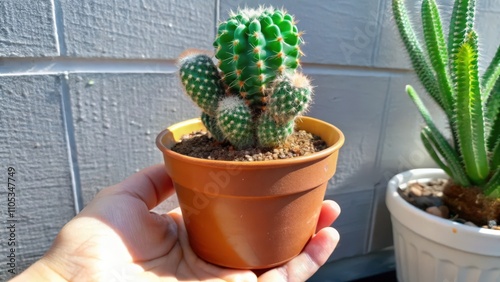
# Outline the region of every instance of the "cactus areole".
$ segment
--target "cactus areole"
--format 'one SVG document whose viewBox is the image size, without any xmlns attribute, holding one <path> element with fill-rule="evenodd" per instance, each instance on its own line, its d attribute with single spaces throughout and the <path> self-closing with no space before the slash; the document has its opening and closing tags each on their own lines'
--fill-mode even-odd
<svg viewBox="0 0 500 282">
<path fill-rule="evenodd" d="M 312 88 L 308 79 L 296 70 L 299 65 L 301 37 L 292 16 L 282 9 L 262 8 L 255 9 L 243 9 L 231 14 L 229 18 L 219 24 L 217 36 L 214 42 L 215 57 L 218 61 L 217 67 L 213 59 L 204 52 L 194 51 L 186 51 L 179 59 L 181 81 L 188 95 L 202 110 L 202 122 L 214 138 L 219 141 L 228 141 L 238 149 L 254 146 L 263 147 L 273 147 L 284 141 L 294 131 L 294 120 L 306 110 L 311 100 Z"/>
</svg>

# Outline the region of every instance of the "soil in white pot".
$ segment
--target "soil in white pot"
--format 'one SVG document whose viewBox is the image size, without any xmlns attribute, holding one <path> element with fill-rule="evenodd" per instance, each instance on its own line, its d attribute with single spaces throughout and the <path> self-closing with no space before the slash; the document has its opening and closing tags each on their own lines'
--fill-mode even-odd
<svg viewBox="0 0 500 282">
<path fill-rule="evenodd" d="M 489 198 L 484 195 L 478 187 L 465 188 L 455 184 L 450 181 L 443 191 L 443 201 L 449 208 L 453 212 L 459 214 L 464 219 L 475 223 L 478 225 L 492 225 L 492 222 L 500 223 L 500 199 Z"/>
<path fill-rule="evenodd" d="M 466 204 L 468 208 L 474 208 L 481 213 L 487 210 L 483 207 L 477 206 L 482 204 L 477 203 L 478 191 L 473 189 L 458 187 L 446 179 L 436 179 L 428 181 L 410 181 L 405 189 L 398 188 L 399 195 L 408 202 L 418 208 L 436 216 L 462 223 L 468 225 L 500 230 L 499 220 L 493 215 L 486 215 L 482 217 L 490 219 L 477 220 L 473 217 L 467 216 L 468 212 L 464 217 L 457 208 L 457 206 L 449 202 L 458 199 L 466 199 L 471 202 Z M 498 202 L 496 203 L 486 203 L 497 208 Z"/>
</svg>

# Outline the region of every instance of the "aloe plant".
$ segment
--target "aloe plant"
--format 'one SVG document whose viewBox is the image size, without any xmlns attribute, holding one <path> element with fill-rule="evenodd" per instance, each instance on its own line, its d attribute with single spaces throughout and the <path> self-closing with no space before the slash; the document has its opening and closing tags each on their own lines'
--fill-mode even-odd
<svg viewBox="0 0 500 282">
<path fill-rule="evenodd" d="M 479 75 L 478 64 L 479 53 L 477 32 L 474 30 L 475 0 L 455 0 L 447 40 L 444 34 L 440 15 L 435 0 L 423 0 L 421 10 L 423 38 L 423 45 L 418 39 L 411 23 L 403 0 L 393 0 L 392 5 L 394 17 L 400 34 L 418 78 L 428 93 L 443 110 L 448 120 L 452 138 L 449 142 L 435 125 L 428 110 L 413 87 L 408 84 L 406 91 L 417 107 L 426 124 L 421 133 L 421 138 L 426 149 L 435 162 L 446 172 L 455 183 L 465 187 L 479 187 L 486 196 L 500 198 L 500 45 L 485 74 Z"/>
<path fill-rule="evenodd" d="M 239 149 L 252 146 L 273 147 L 284 141 L 294 130 L 294 119 L 306 110 L 311 100 L 312 88 L 308 79 L 296 70 L 299 65 L 299 59 L 302 53 L 300 47 L 302 41 L 293 17 L 282 9 L 266 8 L 261 7 L 257 9 L 243 9 L 231 14 L 229 18 L 219 24 L 217 36 L 214 42 L 215 56 L 218 60 L 218 66 L 215 65 L 211 57 L 201 52 L 187 52 L 179 59 L 181 80 L 189 97 L 203 110 L 201 120 L 213 137 L 219 141 L 228 141 Z"/>
</svg>

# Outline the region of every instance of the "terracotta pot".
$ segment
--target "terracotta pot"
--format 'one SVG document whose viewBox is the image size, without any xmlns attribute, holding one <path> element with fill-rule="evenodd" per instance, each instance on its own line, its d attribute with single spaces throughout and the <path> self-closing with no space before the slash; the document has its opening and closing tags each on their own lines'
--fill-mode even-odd
<svg viewBox="0 0 500 282">
<path fill-rule="evenodd" d="M 199 119 L 188 120 L 174 125 L 160 133 L 157 138 L 157 145 L 163 153 L 167 172 L 172 177 L 192 248 L 198 256 L 211 263 L 226 267 L 244 269 L 260 269 L 273 267 L 284 263 L 299 254 L 314 233 L 328 181 L 335 174 L 338 152 L 344 141 L 343 133 L 335 127 L 322 121 L 303 116 L 297 123 L 298 128 L 320 136 L 329 145 L 327 149 L 310 155 L 291 159 L 255 162 L 237 162 L 200 159 L 181 155 L 169 149 L 185 134 L 204 129 Z"/>
<path fill-rule="evenodd" d="M 392 222 L 397 275 L 399 281 L 409 282 L 432 281 L 476 281 L 481 282 L 500 281 L 500 231 L 469 226 L 435 216 L 425 212 L 415 207 L 402 198 L 397 191 L 398 187 L 405 189 L 408 182 L 416 180 L 424 182 L 432 179 L 449 177 L 440 169 L 413 169 L 394 176 L 388 183 L 386 197 L 386 203 L 391 215 Z"/>
</svg>

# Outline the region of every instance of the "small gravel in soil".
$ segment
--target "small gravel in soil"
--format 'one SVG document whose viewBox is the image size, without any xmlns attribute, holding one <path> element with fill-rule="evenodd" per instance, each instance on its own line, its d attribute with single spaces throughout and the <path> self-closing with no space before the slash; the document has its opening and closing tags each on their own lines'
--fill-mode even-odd
<svg viewBox="0 0 500 282">
<path fill-rule="evenodd" d="M 215 160 L 238 161 L 246 162 L 285 159 L 309 155 L 327 148 L 327 144 L 319 137 L 307 132 L 303 130 L 295 131 L 281 146 L 274 148 L 251 148 L 240 150 L 236 150 L 232 145 L 227 142 L 218 142 L 212 138 L 204 131 L 200 131 L 189 134 L 182 137 L 180 142 L 173 146 L 172 150 L 178 153 L 189 156 L 198 158 Z"/>
<path fill-rule="evenodd" d="M 455 221 L 470 226 L 477 226 L 473 223 L 459 218 L 455 215 L 451 214 L 448 207 L 444 205 L 441 198 L 443 194 L 443 189 L 449 180 L 445 179 L 436 179 L 434 180 L 422 182 L 414 181 L 408 183 L 406 188 L 401 186 L 398 190 L 398 193 L 408 202 L 418 208 L 436 216 Z M 493 220 L 489 222 L 489 224 L 481 227 L 497 230 L 500 230 L 498 223 Z"/>
</svg>

